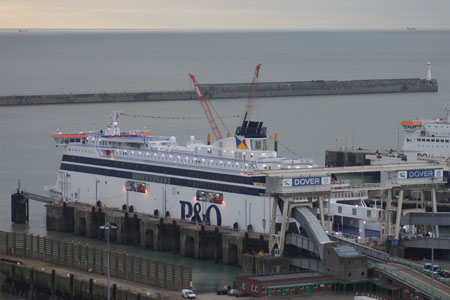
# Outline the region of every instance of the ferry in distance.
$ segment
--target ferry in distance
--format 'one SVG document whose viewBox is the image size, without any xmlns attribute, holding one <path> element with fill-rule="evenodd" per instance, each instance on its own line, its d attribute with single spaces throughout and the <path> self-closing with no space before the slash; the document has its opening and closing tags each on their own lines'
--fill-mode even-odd
<svg viewBox="0 0 450 300">
<path fill-rule="evenodd" d="M 423 158 L 449 159 L 450 155 L 450 105 L 446 105 L 445 109 L 447 116 L 443 118 L 422 120 L 424 119 L 402 121 L 401 123 L 400 123 L 404 131 L 404 137 L 402 149 L 407 158 L 408 162 L 414 162 Z"/>
</svg>

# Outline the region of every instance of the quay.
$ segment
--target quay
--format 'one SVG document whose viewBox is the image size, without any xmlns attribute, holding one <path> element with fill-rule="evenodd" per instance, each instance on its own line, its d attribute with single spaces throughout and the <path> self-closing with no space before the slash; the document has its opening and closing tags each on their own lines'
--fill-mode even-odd
<svg viewBox="0 0 450 300">
<path fill-rule="evenodd" d="M 249 227 L 244 231 L 232 230 L 237 228 L 192 223 L 187 220 L 171 219 L 167 213 L 162 217 L 156 209 L 152 216 L 133 212 L 132 207 L 125 206 L 122 210 L 104 207 L 99 200 L 95 206 L 74 202 L 52 202 L 47 204 L 47 230 L 52 231 L 70 232 L 88 238 L 105 240 L 104 232 L 98 228 L 105 223 L 114 223 L 118 228 L 110 233 L 113 242 L 159 251 L 169 251 L 185 256 L 201 259 L 212 259 L 219 262 L 241 266 L 247 275 L 237 280 L 240 289 L 254 296 L 279 296 L 307 292 L 316 285 L 326 291 L 374 292 L 379 287 L 389 292 L 389 296 L 406 299 L 411 296 L 428 299 L 432 293 L 430 287 L 430 274 L 425 272 L 422 265 L 412 263 L 398 257 L 404 256 L 403 225 L 433 226 L 436 238 L 440 238 L 440 226 L 450 226 L 450 218 L 437 211 L 436 189 L 445 184 L 443 173 L 450 167 L 444 162 L 425 162 L 345 167 L 279 170 L 260 170 L 257 174 L 265 177 L 266 193 L 273 199 L 269 234 L 252 232 Z M 344 207 L 340 211 L 326 199 L 337 198 L 341 194 L 352 193 L 356 195 L 362 192 L 378 192 L 380 207 L 346 206 L 357 221 L 374 220 L 379 221 L 383 228 L 376 248 L 368 245 L 364 230 L 360 231 L 360 236 L 352 241 L 340 235 L 333 235 L 333 225 L 345 225 L 340 222 Z M 112 268 L 123 270 L 117 274 L 133 281 L 148 280 L 150 265 L 136 267 L 132 259 L 125 259 L 121 264 L 117 255 L 112 264 Z M 27 199 L 49 202 L 40 197 L 18 191 L 12 198 L 12 213 L 18 213 L 13 218 L 27 223 Z M 16 254 L 21 245 L 30 245 L 51 256 L 58 252 L 58 261 L 74 251 L 61 251 L 61 243 L 56 250 L 48 250 L 48 245 L 22 239 L 10 238 L 6 239 L 15 243 Z M 368 174 L 378 174 L 378 182 L 362 183 L 345 182 L 331 179 L 337 176 Z M 450 299 L 450 279 L 436 277 L 435 299 Z M 312 274 L 293 276 L 309 278 L 306 283 L 289 282 L 290 276 L 281 276 L 281 281 L 264 275 L 306 270 Z M 430 222 L 432 214 L 426 210 L 425 193 L 430 195 L 432 213 L 437 215 L 435 224 Z M 103 261 L 91 260 L 94 272 L 101 271 Z M 429 248 L 430 240 L 418 240 L 414 243 Z M 375 277 L 380 281 L 375 287 L 367 285 Z M 408 200 L 407 195 L 414 193 L 420 197 Z M 439 247 L 447 245 L 447 241 L 439 239 Z M 176 286 L 164 284 L 165 288 Z"/>
<path fill-rule="evenodd" d="M 296 81 L 288 82 L 260 82 L 254 91 L 253 96 L 257 98 L 264 97 L 283 97 L 302 96 L 368 94 L 381 93 L 438 92 L 438 84 L 436 79 L 405 78 L 407 79 L 378 79 L 341 81 L 333 80 Z M 62 104 L 85 103 L 130 102 L 163 101 L 170 100 L 183 100 L 198 99 L 194 91 L 180 90 L 182 91 L 143 92 L 135 93 L 131 92 L 113 93 L 78 94 L 42 95 L 13 95 L 0 97 L 0 106 L 23 105 Z M 223 84 L 198 84 L 208 99 L 218 99 L 247 98 L 251 84 L 249 83 L 227 83 Z"/>
<path fill-rule="evenodd" d="M 132 213 L 104 207 L 93 207 L 78 203 L 58 203 L 46 204 L 47 212 L 46 227 L 48 231 L 71 232 L 76 235 L 94 239 L 105 240 L 104 232 L 99 227 L 109 222 L 117 225 L 118 229 L 111 232 L 111 242 L 127 245 L 131 245 L 155 251 L 166 251 L 183 256 L 201 259 L 209 259 L 226 264 L 242 266 L 243 254 L 248 252 L 257 253 L 261 251 L 268 252 L 268 235 L 250 232 L 238 232 L 226 227 L 220 227 L 204 224 L 192 224 L 186 221 L 164 218 L 137 213 Z"/>
</svg>

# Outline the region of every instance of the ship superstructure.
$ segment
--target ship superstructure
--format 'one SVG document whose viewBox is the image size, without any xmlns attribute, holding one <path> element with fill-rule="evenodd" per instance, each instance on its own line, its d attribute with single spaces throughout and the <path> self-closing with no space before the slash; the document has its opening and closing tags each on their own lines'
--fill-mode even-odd
<svg viewBox="0 0 450 300">
<path fill-rule="evenodd" d="M 449 120 L 450 110 L 450 105 L 446 105 L 445 108 L 447 115 L 445 118 L 422 120 L 410 120 L 401 122 L 404 131 L 403 150 L 409 162 L 414 162 L 421 158 L 442 158 L 446 159 L 450 157 L 450 124 Z"/>
<path fill-rule="evenodd" d="M 109 207 L 133 206 L 134 211 L 161 216 L 168 216 L 189 221 L 234 227 L 242 230 L 250 228 L 258 232 L 268 232 L 268 221 L 271 215 L 271 202 L 265 191 L 265 177 L 255 171 L 307 168 L 315 167 L 315 163 L 311 159 L 278 157 L 277 152 L 269 149 L 266 130 L 262 122 L 246 121 L 238 128 L 236 135 L 218 140 L 211 144 L 198 141 L 192 135 L 185 146 L 178 145 L 175 137 L 157 137 L 148 132 L 135 131 L 121 132 L 119 125 L 120 111 L 114 111 L 106 130 L 84 132 L 73 134 L 57 133 L 53 135 L 58 146 L 64 149 L 56 186 L 50 190 L 56 198 L 66 201 L 77 201 L 94 205 L 98 202 Z"/>
</svg>

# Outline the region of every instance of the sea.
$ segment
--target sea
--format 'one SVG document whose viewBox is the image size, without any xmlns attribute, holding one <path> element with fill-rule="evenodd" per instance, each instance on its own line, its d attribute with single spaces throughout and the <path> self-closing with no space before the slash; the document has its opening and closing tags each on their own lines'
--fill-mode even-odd
<svg viewBox="0 0 450 300">
<path fill-rule="evenodd" d="M 21 31 L 0 29 L 0 96 L 52 94 L 160 91 L 193 89 L 188 73 L 195 74 L 199 83 L 223 83 L 250 82 L 256 65 L 262 64 L 259 81 L 343 80 L 362 79 L 425 78 L 427 61 L 431 63 L 432 75 L 439 82 L 439 91 L 434 93 L 384 94 L 266 98 L 255 99 L 253 117 L 265 122 L 270 136 L 278 133 L 280 154 L 286 156 L 300 156 L 314 159 L 318 165 L 324 165 L 325 150 L 340 148 L 396 149 L 401 145 L 402 135 L 398 124 L 401 120 L 419 117 L 436 118 L 445 116 L 444 106 L 450 99 L 450 30 L 324 31 L 165 31 L 35 30 Z M 55 184 L 61 156 L 50 135 L 58 130 L 75 132 L 104 128 L 113 110 L 118 109 L 125 114 L 120 120 L 122 129 L 143 129 L 151 131 L 155 135 L 176 136 L 178 143 L 185 144 L 191 135 L 204 140 L 211 131 L 198 100 L 152 102 L 23 106 L 0 107 L 0 230 L 25 232 L 42 235 L 59 236 L 45 230 L 45 208 L 42 203 L 30 202 L 30 225 L 12 225 L 10 219 L 10 196 L 18 186 L 29 192 L 44 193 L 44 188 Z M 193 265 L 194 281 L 205 283 L 200 289 L 207 290 L 231 281 L 240 270 L 234 267 L 218 265 L 208 261 L 198 261 L 145 250 L 146 256 Z M 222 133 L 234 131 L 245 109 L 247 99 L 223 99 L 209 101 L 226 125 L 220 124 Z M 60 238 L 73 239 L 62 234 Z"/>
</svg>

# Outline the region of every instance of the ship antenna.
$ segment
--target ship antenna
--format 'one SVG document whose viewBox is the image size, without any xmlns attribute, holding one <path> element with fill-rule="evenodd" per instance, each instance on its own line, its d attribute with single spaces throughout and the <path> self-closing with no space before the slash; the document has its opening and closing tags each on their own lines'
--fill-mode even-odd
<svg viewBox="0 0 450 300">
<path fill-rule="evenodd" d="M 447 114 L 447 122 L 450 123 L 450 103 L 446 103 L 448 104 L 445 104 L 444 108 Z"/>
<path fill-rule="evenodd" d="M 119 117 L 121 113 L 120 111 L 116 109 L 113 112 L 111 115 L 111 122 L 108 124 L 107 129 L 107 135 L 120 135 L 119 121 Z"/>
</svg>

